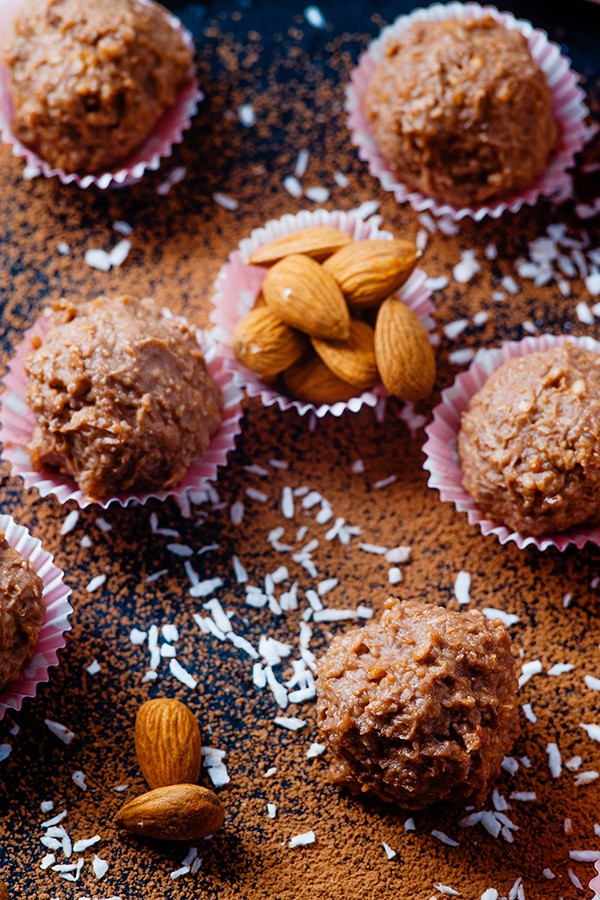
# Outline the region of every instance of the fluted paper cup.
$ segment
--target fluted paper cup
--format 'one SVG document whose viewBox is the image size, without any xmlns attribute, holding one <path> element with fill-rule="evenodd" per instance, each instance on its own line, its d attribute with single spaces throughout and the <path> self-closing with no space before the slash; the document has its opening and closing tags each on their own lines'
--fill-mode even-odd
<svg viewBox="0 0 600 900">
<path fill-rule="evenodd" d="M 236 383 L 242 387 L 249 397 L 258 397 L 266 408 L 274 405 L 284 412 L 292 408 L 301 416 L 312 413 L 319 419 L 327 415 L 340 416 L 347 412 L 357 412 L 365 406 L 374 408 L 381 397 L 388 396 L 382 384 L 347 401 L 318 405 L 297 400 L 264 383 L 259 377 L 237 361 L 231 349 L 231 335 L 238 321 L 252 309 L 267 271 L 266 267 L 250 266 L 246 262 L 256 250 L 278 238 L 307 228 L 324 227 L 337 228 L 351 235 L 354 240 L 379 239 L 392 239 L 392 234 L 363 219 L 353 212 L 320 210 L 302 211 L 295 215 L 288 214 L 252 231 L 250 237 L 243 239 L 222 268 L 217 278 L 212 302 L 214 306 L 210 318 L 214 326 L 212 333 L 221 346 L 229 368 L 235 373 Z M 432 314 L 434 310 L 430 290 L 426 285 L 427 275 L 420 269 L 416 269 L 396 294 L 417 316 L 430 337 L 434 329 Z"/>
<path fill-rule="evenodd" d="M 600 353 L 600 343 L 588 337 L 571 337 L 563 335 L 545 335 L 538 337 L 529 337 L 517 342 L 508 342 L 496 349 L 479 349 L 468 370 L 458 375 L 453 385 L 442 392 L 440 403 L 434 408 L 432 421 L 426 428 L 427 440 L 423 448 L 426 458 L 424 468 L 430 473 L 427 485 L 438 490 L 443 501 L 451 502 L 459 512 L 466 513 L 470 524 L 478 526 L 483 535 L 494 534 L 501 544 L 511 541 L 522 549 L 532 545 L 542 551 L 554 546 L 561 552 L 571 545 L 581 549 L 587 542 L 600 546 L 600 525 L 578 526 L 564 532 L 533 536 L 514 531 L 505 525 L 486 518 L 463 486 L 461 467 L 457 452 L 457 442 L 462 416 L 471 399 L 484 384 L 489 375 L 509 359 L 520 357 L 568 342 L 595 353 Z"/>
<path fill-rule="evenodd" d="M 33 537 L 24 526 L 16 524 L 11 516 L 2 514 L 0 518 L 0 531 L 4 532 L 7 543 L 29 561 L 43 582 L 43 596 L 45 607 L 45 614 L 42 626 L 34 651 L 34 656 L 30 664 L 23 668 L 18 678 L 0 691 L 0 721 L 8 710 L 20 711 L 25 698 L 35 697 L 38 684 L 49 681 L 49 668 L 58 665 L 58 651 L 66 645 L 65 634 L 71 627 L 68 620 L 73 610 L 68 600 L 71 590 L 63 583 L 63 572 L 54 565 L 53 558 L 43 547 L 39 539 Z"/>
<path fill-rule="evenodd" d="M 13 108 L 8 88 L 9 78 L 8 69 L 2 61 L 2 42 L 26 0 L 0 0 L 0 140 L 11 146 L 13 155 L 24 160 L 26 165 L 48 178 L 56 177 L 65 185 L 73 183 L 84 189 L 93 186 L 102 189 L 127 186 L 139 182 L 147 171 L 157 171 L 164 160 L 171 156 L 176 145 L 182 142 L 184 133 L 189 127 L 203 97 L 196 77 L 192 76 L 179 91 L 173 105 L 166 110 L 142 145 L 114 170 L 98 173 L 76 173 L 53 167 L 20 141 L 12 129 Z M 193 53 L 194 48 L 192 36 L 176 17 L 165 10 L 169 24 L 180 32 Z M 144 4 L 148 0 L 138 0 Z"/>
<path fill-rule="evenodd" d="M 600 895 L 600 860 L 595 863 L 595 867 L 598 873 L 598 875 L 593 878 L 588 886 L 594 890 L 596 895 Z M 593 897 L 592 900 L 596 900 Z"/>
<path fill-rule="evenodd" d="M 488 216 L 498 219 L 505 211 L 516 212 L 524 205 L 533 206 L 540 197 L 564 199 L 570 192 L 569 169 L 573 166 L 575 156 L 584 146 L 587 133 L 585 120 L 588 110 L 584 103 L 585 95 L 577 82 L 577 75 L 571 70 L 570 61 L 541 29 L 534 28 L 530 22 L 515 18 L 511 13 L 498 11 L 495 7 L 469 3 L 452 2 L 447 4 L 436 3 L 427 8 L 420 8 L 398 18 L 374 40 L 360 58 L 358 65 L 351 73 L 351 79 L 346 91 L 346 108 L 352 141 L 358 148 L 359 157 L 368 163 L 369 169 L 386 191 L 391 191 L 399 203 L 407 202 L 418 212 L 427 211 L 437 216 L 448 216 L 457 221 L 467 217 L 479 221 Z M 549 162 L 545 172 L 527 189 L 509 197 L 474 207 L 455 207 L 412 188 L 401 181 L 383 157 L 371 133 L 365 109 L 365 100 L 370 81 L 378 65 L 384 56 L 385 46 L 389 40 L 397 37 L 416 21 L 436 21 L 452 19 L 479 19 L 489 15 L 505 27 L 519 30 L 527 40 L 531 55 L 544 72 L 553 95 L 553 111 L 562 131 L 559 147 Z"/>
<path fill-rule="evenodd" d="M 73 500 L 82 509 L 93 503 L 105 509 L 113 503 L 121 506 L 142 505 L 152 498 L 163 501 L 168 498 L 183 499 L 191 492 L 201 491 L 207 482 L 216 480 L 219 468 L 226 465 L 228 454 L 235 446 L 235 440 L 241 429 L 241 392 L 218 350 L 216 343 L 200 330 L 196 331 L 197 341 L 204 355 L 209 373 L 220 389 L 222 396 L 222 421 L 202 458 L 192 463 L 180 483 L 169 489 L 117 494 L 101 500 L 91 497 L 81 490 L 71 477 L 49 469 L 37 471 L 32 468 L 28 445 L 32 437 L 35 421 L 34 413 L 27 407 L 27 377 L 24 367 L 24 359 L 32 351 L 32 338 L 43 340 L 49 328 L 48 316 L 41 316 L 25 333 L 24 338 L 16 349 L 4 380 L 4 391 L 0 397 L 0 439 L 3 445 L 1 457 L 11 462 L 12 474 L 22 478 L 27 489 L 36 488 L 42 497 L 53 495 L 62 503 Z M 172 317 L 168 310 L 163 310 L 164 315 Z"/>
</svg>

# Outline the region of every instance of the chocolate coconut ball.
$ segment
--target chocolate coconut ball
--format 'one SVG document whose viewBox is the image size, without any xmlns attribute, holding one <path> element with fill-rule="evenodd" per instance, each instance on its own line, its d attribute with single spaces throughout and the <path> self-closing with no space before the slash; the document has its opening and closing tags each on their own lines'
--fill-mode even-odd
<svg viewBox="0 0 600 900">
<path fill-rule="evenodd" d="M 192 329 L 184 323 L 166 318 L 150 299 L 135 301 L 127 297 L 113 298 L 101 297 L 76 307 L 63 301 L 54 310 L 50 328 L 41 346 L 26 358 L 25 367 L 29 379 L 27 399 L 37 421 L 29 448 L 34 469 L 53 468 L 74 478 L 81 489 L 94 498 L 103 498 L 121 492 L 167 488 L 179 482 L 192 462 L 202 457 L 221 420 L 220 392 L 209 373 Z"/>
<path fill-rule="evenodd" d="M 26 0 L 16 20 L 14 30 L 4 48 L 4 58 L 9 70 L 9 88 L 13 105 L 13 130 L 22 142 L 53 166 L 69 172 L 90 173 L 111 169 L 124 160 L 145 141 L 164 112 L 174 103 L 177 92 L 193 75 L 192 53 L 179 31 L 172 27 L 163 8 L 155 3 L 136 0 L 104 0 L 97 2 L 82 0 Z"/>
<path fill-rule="evenodd" d="M 479 611 L 454 612 L 417 601 L 401 601 L 390 597 L 379 620 L 335 637 L 318 665 L 317 694 L 318 723 L 322 737 L 335 757 L 329 774 L 334 782 L 358 792 L 367 792 L 411 810 L 441 800 L 482 805 L 518 732 L 516 688 L 517 682 L 509 635 L 500 621 L 489 622 Z"/>
<path fill-rule="evenodd" d="M 372 134 L 383 156 L 398 178 L 410 187 L 456 206 L 475 205 L 519 192 L 532 184 L 543 172 L 558 143 L 559 127 L 553 115 L 553 98 L 544 73 L 531 56 L 526 39 L 518 31 L 505 28 L 490 16 L 476 21 L 456 20 L 415 22 L 398 37 L 390 39 L 367 89 L 366 108 Z"/>
<path fill-rule="evenodd" d="M 4 689 L 10 682 L 16 679 L 23 668 L 31 662 L 45 615 L 45 604 L 42 596 L 43 586 L 42 580 L 36 573 L 31 563 L 7 543 L 4 533 L 0 531 L 0 690 Z"/>
<path fill-rule="evenodd" d="M 489 376 L 482 388 L 474 395 L 463 415 L 458 441 L 464 487 L 485 515 L 520 532 L 536 535 L 564 531 L 573 526 L 600 521 L 600 355 L 567 343 L 507 361 Z"/>
</svg>

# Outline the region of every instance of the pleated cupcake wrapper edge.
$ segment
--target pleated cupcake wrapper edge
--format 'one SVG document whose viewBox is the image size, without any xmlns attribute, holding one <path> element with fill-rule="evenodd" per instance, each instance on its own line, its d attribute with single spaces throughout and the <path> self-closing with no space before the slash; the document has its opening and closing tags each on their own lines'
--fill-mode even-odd
<svg viewBox="0 0 600 900">
<path fill-rule="evenodd" d="M 540 552 L 552 547 L 562 551 L 573 545 L 581 549 L 587 542 L 600 546 L 600 526 L 576 527 L 563 533 L 534 536 L 515 532 L 505 525 L 487 519 L 462 485 L 462 472 L 456 449 L 462 414 L 472 397 L 483 385 L 489 375 L 509 359 L 520 357 L 568 342 L 600 354 L 600 343 L 587 336 L 577 337 L 550 334 L 537 337 L 527 337 L 520 341 L 510 341 L 497 348 L 479 350 L 468 369 L 457 376 L 452 386 L 442 392 L 440 403 L 433 409 L 432 420 L 426 428 L 427 440 L 423 447 L 426 458 L 424 469 L 429 472 L 428 486 L 439 491 L 442 501 L 453 503 L 458 512 L 467 514 L 469 524 L 478 526 L 484 536 L 492 534 L 503 544 L 514 541 L 521 550 L 534 545 Z"/>
<path fill-rule="evenodd" d="M 47 178 L 57 177 L 65 186 L 74 183 L 84 190 L 92 186 L 102 190 L 124 187 L 139 182 L 147 171 L 157 171 L 163 162 L 172 156 L 175 146 L 181 143 L 185 132 L 191 125 L 192 120 L 204 95 L 195 76 L 180 89 L 173 105 L 164 113 L 140 148 L 134 152 L 117 170 L 98 174 L 73 173 L 53 167 L 32 150 L 23 144 L 11 130 L 12 104 L 8 89 L 8 72 L 0 54 L 0 141 L 11 146 L 13 156 L 24 159 L 26 164 L 37 169 Z M 24 0 L 0 0 L 0 35 L 7 34 Z M 167 18 L 170 25 L 180 31 L 186 43 L 193 50 L 194 46 L 191 34 L 175 16 L 168 12 Z"/>
<path fill-rule="evenodd" d="M 52 555 L 44 549 L 39 539 L 32 536 L 25 526 L 17 524 L 10 515 L 0 514 L 0 531 L 4 531 L 8 544 L 30 561 L 43 582 L 43 595 L 45 606 L 45 616 L 35 649 L 35 654 L 30 664 L 22 670 L 18 678 L 0 692 L 0 721 L 8 710 L 19 711 L 25 698 L 35 697 L 38 684 L 49 681 L 49 668 L 58 665 L 58 651 L 64 647 L 66 642 L 65 635 L 71 628 L 69 617 L 73 611 L 68 599 L 72 590 L 63 582 L 63 571 L 55 565 Z"/>
<path fill-rule="evenodd" d="M 352 142 L 358 147 L 358 156 L 368 164 L 370 173 L 378 179 L 384 190 L 392 192 L 399 203 L 408 202 L 417 213 L 427 211 L 438 217 L 447 216 L 457 222 L 467 217 L 480 221 L 486 217 L 499 218 L 505 211 L 515 213 L 525 205 L 532 206 L 542 197 L 560 197 L 570 186 L 568 171 L 573 165 L 575 156 L 584 146 L 587 133 L 585 118 L 589 112 L 584 102 L 585 94 L 578 84 L 569 60 L 541 29 L 534 28 L 531 23 L 491 6 L 481 6 L 476 3 L 454 3 L 445 4 L 437 3 L 426 9 L 420 8 L 398 18 L 370 43 L 350 76 L 345 105 Z M 474 207 L 455 207 L 411 188 L 399 180 L 381 154 L 371 133 L 364 109 L 364 103 L 368 85 L 378 63 L 383 56 L 385 45 L 390 38 L 397 37 L 416 21 L 438 21 L 450 19 L 479 19 L 489 14 L 508 29 L 517 29 L 526 37 L 532 56 L 545 73 L 554 98 L 554 114 L 562 129 L 561 143 L 558 151 L 550 161 L 544 173 L 528 188 L 511 197 Z"/>
<path fill-rule="evenodd" d="M 73 500 L 82 510 L 93 503 L 104 509 L 116 503 L 122 507 L 145 504 L 150 499 L 163 501 L 169 498 L 182 499 L 191 492 L 202 491 L 206 484 L 217 479 L 219 468 L 226 465 L 228 456 L 235 446 L 236 439 L 241 430 L 242 409 L 241 405 L 242 393 L 209 335 L 196 328 L 196 339 L 205 356 L 208 371 L 221 390 L 223 416 L 219 427 L 202 458 L 192 463 L 180 483 L 170 489 L 119 494 L 102 500 L 89 497 L 68 476 L 46 470 L 40 472 L 33 469 L 27 447 L 35 425 L 35 417 L 27 405 L 27 378 L 23 365 L 24 358 L 31 350 L 31 337 L 44 338 L 49 326 L 48 318 L 42 315 L 25 333 L 9 363 L 8 371 L 4 379 L 4 391 L 0 396 L 0 439 L 3 443 L 1 456 L 11 463 L 12 475 L 22 477 L 26 489 L 36 488 L 42 498 L 53 494 L 62 505 Z M 168 310 L 163 310 L 165 316 L 175 318 Z"/>
</svg>

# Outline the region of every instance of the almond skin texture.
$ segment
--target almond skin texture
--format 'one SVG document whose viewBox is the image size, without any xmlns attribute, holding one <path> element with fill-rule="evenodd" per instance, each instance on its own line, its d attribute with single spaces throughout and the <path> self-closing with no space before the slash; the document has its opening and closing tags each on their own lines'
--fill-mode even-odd
<svg viewBox="0 0 600 900">
<path fill-rule="evenodd" d="M 143 702 L 137 713 L 135 725 L 135 743 L 138 762 L 143 774 L 151 788 L 196 782 L 199 776 L 201 760 L 201 739 L 197 720 L 187 706 L 175 699 L 159 698 Z"/>
<path fill-rule="evenodd" d="M 278 262 L 266 273 L 262 288 L 267 306 L 275 316 L 288 325 L 314 337 L 336 340 L 347 340 L 350 332 L 350 315 L 342 293 L 334 278 L 322 269 L 320 264 L 306 256 L 300 255 L 292 255 Z"/>
<path fill-rule="evenodd" d="M 375 329 L 375 355 L 381 379 L 387 390 L 393 395 L 407 401 L 417 401 L 431 394 L 435 379 L 435 358 L 425 330 L 418 319 L 408 307 L 395 297 L 388 297 L 379 308 Z"/>
<path fill-rule="evenodd" d="M 305 356 L 287 371 L 284 376 L 285 385 L 290 394 L 300 400 L 312 403 L 318 406 L 322 404 L 332 404 L 339 401 L 346 401 L 358 394 L 355 387 L 340 380 L 317 356 Z"/>
<path fill-rule="evenodd" d="M 237 323 L 231 336 L 231 345 L 237 360 L 249 369 L 265 379 L 273 378 L 290 366 L 302 355 L 306 348 L 307 341 L 304 335 L 280 321 L 265 305 L 255 309 Z"/>
<path fill-rule="evenodd" d="M 347 234 L 337 229 L 328 227 L 321 227 L 302 230 L 279 238 L 256 251 L 248 260 L 248 264 L 264 266 L 270 266 L 287 256 L 301 254 L 308 256 L 318 261 L 322 261 L 342 247 L 352 242 L 352 238 Z"/>
<path fill-rule="evenodd" d="M 378 380 L 378 375 L 374 347 L 374 331 L 366 322 L 352 320 L 350 326 L 350 338 L 344 342 L 331 342 L 313 338 L 311 342 L 317 354 L 329 369 L 339 378 L 343 381 L 354 386 L 360 392 L 367 390 L 372 387 Z"/>
<path fill-rule="evenodd" d="M 333 276 L 339 285 L 351 309 L 362 309 L 376 305 L 404 284 L 414 269 L 418 258 L 418 252 L 415 245 L 403 240 L 365 240 L 352 243 L 338 251 L 323 264 L 323 268 Z"/>
<path fill-rule="evenodd" d="M 180 784 L 155 789 L 131 800 L 122 807 L 115 817 L 115 824 L 131 833 L 160 840 L 179 841 L 189 841 L 203 838 L 215 832 L 222 826 L 224 819 L 224 808 L 220 800 L 212 791 L 195 784 Z"/>
</svg>

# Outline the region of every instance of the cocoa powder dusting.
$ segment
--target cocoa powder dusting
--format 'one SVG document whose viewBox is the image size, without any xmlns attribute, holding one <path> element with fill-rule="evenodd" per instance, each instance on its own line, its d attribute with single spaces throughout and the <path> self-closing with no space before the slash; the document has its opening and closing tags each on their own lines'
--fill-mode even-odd
<svg viewBox="0 0 600 900">
<path fill-rule="evenodd" d="M 73 628 L 47 685 L 0 724 L 0 781 L 0 876 L 14 898 L 151 900 L 205 898 L 424 900 L 445 896 L 435 885 L 449 886 L 467 899 L 526 896 L 527 900 L 587 899 L 594 866 L 569 853 L 600 850 L 598 780 L 576 784 L 580 774 L 600 770 L 599 745 L 580 724 L 600 724 L 599 695 L 584 679 L 598 677 L 598 548 L 541 553 L 484 537 L 426 485 L 421 430 L 412 437 L 402 404 L 319 421 L 313 433 L 308 420 L 246 400 L 242 435 L 208 502 L 194 506 L 188 519 L 171 503 L 106 511 L 90 506 L 60 534 L 70 508 L 25 490 L 1 463 L 1 507 L 41 538 L 73 588 Z M 297 9 L 235 3 L 171 5 L 196 37 L 200 78 L 206 96 L 191 130 L 170 160 L 136 187 L 103 193 L 63 186 L 53 179 L 23 180 L 21 163 L 0 147 L 0 282 L 2 367 L 25 329 L 50 301 L 108 295 L 151 296 L 200 327 L 208 325 L 213 281 L 226 256 L 254 226 L 317 203 L 289 195 L 281 181 L 295 170 L 300 150 L 310 152 L 301 186 L 328 188 L 327 209 L 349 209 L 375 199 L 385 227 L 407 240 L 428 229 L 426 221 L 382 191 L 350 145 L 343 108 L 345 84 L 360 52 L 381 27 L 410 4 L 383 2 L 373 18 L 368 4 L 321 3 L 327 29 L 315 28 Z M 312 743 L 319 740 L 314 702 L 278 707 L 269 687 L 255 687 L 249 654 L 200 630 L 192 615 L 211 616 L 204 604 L 215 596 L 232 617 L 231 628 L 257 648 L 262 634 L 290 645 L 291 655 L 272 669 L 280 684 L 292 679 L 307 591 L 330 577 L 340 581 L 319 599 L 325 608 L 379 610 L 389 593 L 459 609 L 453 585 L 462 570 L 471 576 L 470 609 L 496 608 L 520 617 L 510 629 L 517 669 L 539 659 L 543 670 L 520 688 L 521 733 L 497 784 L 496 808 L 519 828 L 494 837 L 479 823 L 460 828 L 465 809 L 438 807 L 414 814 L 347 794 L 328 783 L 329 754 L 306 758 Z M 570 297 L 562 296 L 553 280 L 537 287 L 514 268 L 550 224 L 565 224 L 565 235 L 600 246 L 599 218 L 579 219 L 571 202 L 557 209 L 545 203 L 497 221 L 461 223 L 459 234 L 431 233 L 422 263 L 429 276 L 450 279 L 434 296 L 440 343 L 435 394 L 415 411 L 426 416 L 461 368 L 451 362 L 453 352 L 543 332 L 600 335 L 595 316 L 588 325 L 577 316 L 577 303 L 595 304 L 580 274 L 569 277 Z M 225 824 L 212 840 L 198 842 L 199 870 L 178 874 L 189 848 L 118 833 L 112 819 L 123 803 L 147 789 L 135 759 L 133 720 L 142 701 L 160 695 L 179 697 L 198 717 L 204 746 L 224 750 L 229 783 L 216 789 L 226 808 Z M 535 21 L 568 46 L 576 67 L 586 73 L 592 122 L 600 118 L 597 48 L 600 30 L 596 9 L 582 5 L 571 22 Z M 297 580 L 299 609 L 281 613 L 245 604 L 246 584 L 234 577 L 234 553 L 257 589 L 282 565 L 290 575 L 272 589 L 277 598 Z M 178 663 L 198 681 L 192 690 L 169 673 L 169 657 L 161 659 L 155 680 L 142 681 L 151 664 L 148 643 L 131 643 L 132 628 L 148 633 L 157 626 L 157 643 L 174 646 Z M 84 251 L 116 246 L 115 221 L 130 223 L 132 249 L 122 266 L 103 273 L 85 264 Z M 575 180 L 577 203 L 590 205 L 600 192 L 598 136 L 583 153 Z M 62 825 L 73 841 L 100 836 L 100 842 L 70 857 L 41 844 L 44 823 L 66 808 Z M 291 519 L 281 511 L 285 487 L 315 490 L 331 505 L 332 517 L 322 525 L 298 493 Z M 357 622 L 313 622 L 309 649 L 318 656 L 334 634 Z M 453 280 L 453 268 L 468 249 L 476 251 L 481 270 L 466 285 Z M 411 546 L 410 561 L 395 563 L 359 544 L 388 549 Z M 191 597 L 190 563 L 199 580 L 222 579 L 206 596 Z M 61 722 L 76 734 L 67 747 L 48 730 L 45 719 Z M 51 868 L 85 859 L 76 885 Z M 319 571 L 315 577 L 293 555 L 315 539 L 320 543 L 307 552 Z M 557 744 L 563 765 L 556 779 L 549 769 L 548 745 Z M 162 197 L 156 190 L 178 166 L 186 175 Z M 443 327 L 466 317 L 470 321 L 460 337 L 447 338 Z M 275 716 L 300 718 L 306 725 L 293 732 L 274 723 Z M 540 17 L 541 5 L 510 3 L 515 13 Z M 290 848 L 290 839 L 313 831 L 315 843 Z M 94 855 L 109 864 L 102 881 L 92 871 Z M 255 123 L 244 127 L 238 109 L 251 104 Z M 390 589 L 388 572 L 398 566 L 403 582 Z M 233 211 L 213 200 L 220 193 L 239 204 Z M 520 289 L 512 295 L 501 283 L 509 275 Z M 556 663 L 574 667 L 555 676 L 546 674 Z M 47 852 L 57 859 L 44 870 L 40 865 Z M 348 187 L 335 183 L 334 172 L 348 177 Z M 91 579 L 106 574 L 106 582 L 94 590 Z M 459 843 L 448 847 L 432 830 Z M 213 787 L 204 767 L 200 783 Z M 383 842 L 397 854 L 388 861 Z"/>
</svg>

